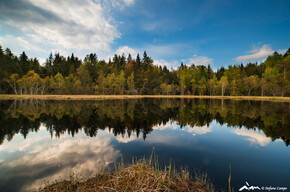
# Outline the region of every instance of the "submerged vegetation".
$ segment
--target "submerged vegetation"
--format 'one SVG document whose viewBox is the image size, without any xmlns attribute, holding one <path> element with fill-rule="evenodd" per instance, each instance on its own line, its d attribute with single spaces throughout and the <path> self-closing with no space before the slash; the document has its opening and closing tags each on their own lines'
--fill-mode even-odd
<svg viewBox="0 0 290 192">
<path fill-rule="evenodd" d="M 185 169 L 177 170 L 175 168 L 171 163 L 163 169 L 159 167 L 158 160 L 152 153 L 149 160 L 144 159 L 133 161 L 131 165 L 125 166 L 121 163 L 113 172 L 105 171 L 99 173 L 93 177 L 82 180 L 71 176 L 69 180 L 57 181 L 42 188 L 38 191 L 44 192 L 61 191 L 69 191 L 73 192 L 82 191 L 102 191 L 106 192 L 108 191 L 112 192 L 121 191 L 145 191 L 184 192 L 198 191 L 201 192 L 213 191 L 213 185 L 208 180 L 206 174 L 191 176 L 188 170 Z"/>
<path fill-rule="evenodd" d="M 37 58 L 29 59 L 24 51 L 19 58 L 13 54 L 9 48 L 4 51 L 0 45 L 0 94 L 77 94 L 120 95 L 128 94 L 135 95 L 207 95 L 238 96 L 290 96 L 290 82 L 290 47 L 284 55 L 275 52 L 262 63 L 253 63 L 234 65 L 230 65 L 226 68 L 222 67 L 215 72 L 212 70 L 211 66 L 196 65 L 193 63 L 186 65 L 182 63 L 176 69 L 169 69 L 165 66 L 163 67 L 154 65 L 154 61 L 149 57 L 145 50 L 142 59 L 138 53 L 135 59 L 129 54 L 128 56 L 115 54 L 113 58 L 108 61 L 98 60 L 97 55 L 92 53 L 87 55 L 83 61 L 73 54 L 66 58 L 58 53 L 50 54 L 44 65 L 40 65 Z"/>
</svg>

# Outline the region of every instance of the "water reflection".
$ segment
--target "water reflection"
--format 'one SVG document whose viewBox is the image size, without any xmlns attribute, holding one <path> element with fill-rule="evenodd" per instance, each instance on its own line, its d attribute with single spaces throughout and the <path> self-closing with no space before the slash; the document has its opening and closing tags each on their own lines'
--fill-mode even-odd
<svg viewBox="0 0 290 192">
<path fill-rule="evenodd" d="M 290 139 L 290 118 L 289 103 L 281 103 L 254 101 L 208 100 L 198 99 L 193 100 L 185 99 L 143 99 L 137 100 L 74 101 L 46 101 L 34 100 L 0 101 L 0 185 L 1 191 L 27 191 L 36 190 L 46 181 L 68 177 L 72 172 L 86 174 L 93 173 L 110 166 L 122 156 L 125 162 L 131 162 L 132 156 L 137 157 L 150 156 L 152 148 L 156 149 L 161 164 L 168 164 L 171 157 L 176 166 L 188 166 L 192 171 L 196 169 L 204 171 L 214 180 L 214 184 L 222 189 L 226 189 L 228 176 L 227 172 L 229 163 L 233 168 L 232 176 L 234 180 L 232 185 L 237 189 L 246 180 L 257 185 L 285 185 L 290 172 L 288 159 L 290 158 L 287 147 Z"/>
<path fill-rule="evenodd" d="M 155 129 L 167 128 L 168 125 L 177 127 L 178 125 L 195 135 L 211 132 L 210 123 L 215 121 L 222 125 L 226 124 L 228 127 L 245 128 L 242 130 L 235 130 L 235 134 L 247 136 L 245 130 L 262 130 L 270 140 L 282 139 L 288 147 L 290 136 L 290 108 L 288 103 L 279 103 L 260 101 L 207 100 L 201 99 L 190 100 L 184 99 L 180 100 L 174 99 L 145 99 L 141 100 L 117 100 L 95 101 L 51 101 L 31 100 L 1 101 L 0 118 L 0 143 L 2 143 L 6 137 L 9 142 L 16 133 L 21 133 L 25 137 L 31 132 L 38 132 L 42 123 L 50 133 L 52 137 L 60 137 L 66 132 L 73 136 L 83 129 L 86 135 L 93 137 L 97 135 L 99 130 L 105 130 L 107 127 L 120 140 L 126 142 L 142 135 L 143 139 Z M 261 142 L 258 137 L 257 133 L 252 132 L 250 135 L 252 141 L 256 139 Z M 173 121 L 177 125 L 172 125 Z"/>
<path fill-rule="evenodd" d="M 1 190 L 8 191 L 12 186 L 20 188 L 14 188 L 14 191 L 28 191 L 37 190 L 39 186 L 43 186 L 44 182 L 67 178 L 72 173 L 77 173 L 89 175 L 101 170 L 117 160 L 120 155 L 119 151 L 114 149 L 111 144 L 112 136 L 109 135 L 107 131 L 102 131 L 95 137 L 89 138 L 83 134 L 79 134 L 72 139 L 70 135 L 65 135 L 60 139 L 51 139 L 45 130 L 39 130 L 38 134 L 31 133 L 27 139 L 21 139 L 18 134 L 14 140 L 6 144 L 5 147 L 0 148 L 0 158 L 2 158 L 3 165 L 1 167 L 0 180 L 1 178 Z"/>
<path fill-rule="evenodd" d="M 268 137 L 261 131 L 258 132 L 253 130 L 239 129 L 237 129 L 232 132 L 234 133 L 241 136 L 245 136 L 247 138 L 245 139 L 251 142 L 249 143 L 255 143 L 261 145 L 259 146 L 264 146 L 268 145 L 271 141 L 271 138 Z"/>
</svg>

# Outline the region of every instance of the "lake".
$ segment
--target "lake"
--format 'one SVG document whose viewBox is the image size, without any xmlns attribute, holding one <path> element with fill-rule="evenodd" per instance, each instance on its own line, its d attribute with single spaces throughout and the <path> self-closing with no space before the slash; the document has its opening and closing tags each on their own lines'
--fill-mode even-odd
<svg viewBox="0 0 290 192">
<path fill-rule="evenodd" d="M 11 101 L 0 101 L 0 191 L 28 191 L 37 190 L 42 186 L 57 179 L 67 178 L 74 173 L 80 177 L 85 177 L 102 170 L 112 167 L 118 162 L 131 163 L 133 158 L 149 158 L 153 150 L 157 153 L 160 166 L 168 165 L 171 160 L 176 169 L 187 168 L 193 173 L 199 174 L 206 173 L 217 190 L 227 190 L 231 165 L 231 185 L 237 192 L 246 182 L 254 186 L 281 186 L 290 188 L 290 152 L 289 148 L 290 138 L 290 103 L 284 102 L 252 101 L 201 99 L 131 99 L 129 100 L 68 101 L 19 100 Z"/>
</svg>

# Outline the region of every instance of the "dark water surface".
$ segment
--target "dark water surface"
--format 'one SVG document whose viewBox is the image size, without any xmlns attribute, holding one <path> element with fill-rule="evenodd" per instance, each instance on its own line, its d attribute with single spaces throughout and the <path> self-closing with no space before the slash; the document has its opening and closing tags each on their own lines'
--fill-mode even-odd
<svg viewBox="0 0 290 192">
<path fill-rule="evenodd" d="M 290 103 L 258 101 L 219 100 L 195 99 L 140 99 L 136 100 L 75 101 L 44 101 L 36 100 L 0 101 L 0 191 L 27 191 L 36 190 L 48 182 L 68 177 L 73 173 L 83 176 L 91 174 L 113 165 L 122 158 L 125 163 L 132 163 L 132 157 L 138 158 L 149 157 L 154 147 L 161 166 L 168 164 L 171 158 L 176 168 L 186 167 L 192 172 L 206 172 L 217 190 L 227 190 L 230 164 L 232 169 L 231 174 L 231 183 L 236 192 L 247 182 L 251 185 L 258 186 L 282 186 L 290 188 L 290 151 L 288 146 L 290 139 Z"/>
</svg>

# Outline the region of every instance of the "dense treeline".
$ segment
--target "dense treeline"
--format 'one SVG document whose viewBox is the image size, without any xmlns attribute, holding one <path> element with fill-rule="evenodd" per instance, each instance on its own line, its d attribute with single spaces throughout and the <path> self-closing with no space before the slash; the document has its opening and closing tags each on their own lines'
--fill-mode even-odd
<svg viewBox="0 0 290 192">
<path fill-rule="evenodd" d="M 153 65 L 154 61 L 144 52 L 142 58 L 138 55 L 134 59 L 130 54 L 126 57 L 125 55 L 116 55 L 107 62 L 103 60 L 98 60 L 97 55 L 92 53 L 86 56 L 83 61 L 73 54 L 67 58 L 62 56 L 58 53 L 50 54 L 44 65 L 40 65 L 37 58 L 29 58 L 24 51 L 18 58 L 13 54 L 9 48 L 4 51 L 0 45 L 0 93 L 31 94 L 165 94 L 200 95 L 248 95 L 263 96 L 267 95 L 272 96 L 290 96 L 290 47 L 284 55 L 275 52 L 262 63 L 249 63 L 246 65 L 229 65 L 228 68 L 221 68 L 214 72 L 210 66 L 195 65 L 187 66 L 182 63 L 178 68 L 169 70 L 165 65 L 164 67 Z"/>
<path fill-rule="evenodd" d="M 35 132 L 39 130 L 41 124 L 45 126 L 50 133 L 52 137 L 59 137 L 63 134 L 69 133 L 73 136 L 81 130 L 91 137 L 96 136 L 99 130 L 109 129 L 115 135 L 130 135 L 134 133 L 138 136 L 142 135 L 145 140 L 147 134 L 152 132 L 155 126 L 172 121 L 182 126 L 201 127 L 207 125 L 215 121 L 221 125 L 225 124 L 229 127 L 263 130 L 264 133 L 273 140 L 282 139 L 288 147 L 290 140 L 290 133 L 289 129 L 290 123 L 289 104 L 281 102 L 249 101 L 226 100 L 188 99 L 144 99 L 140 100 L 114 100 L 92 101 L 54 101 L 30 100 L 0 101 L 0 146 L 5 139 L 11 140 L 15 134 L 20 133 L 25 137 L 31 132 Z"/>
</svg>

